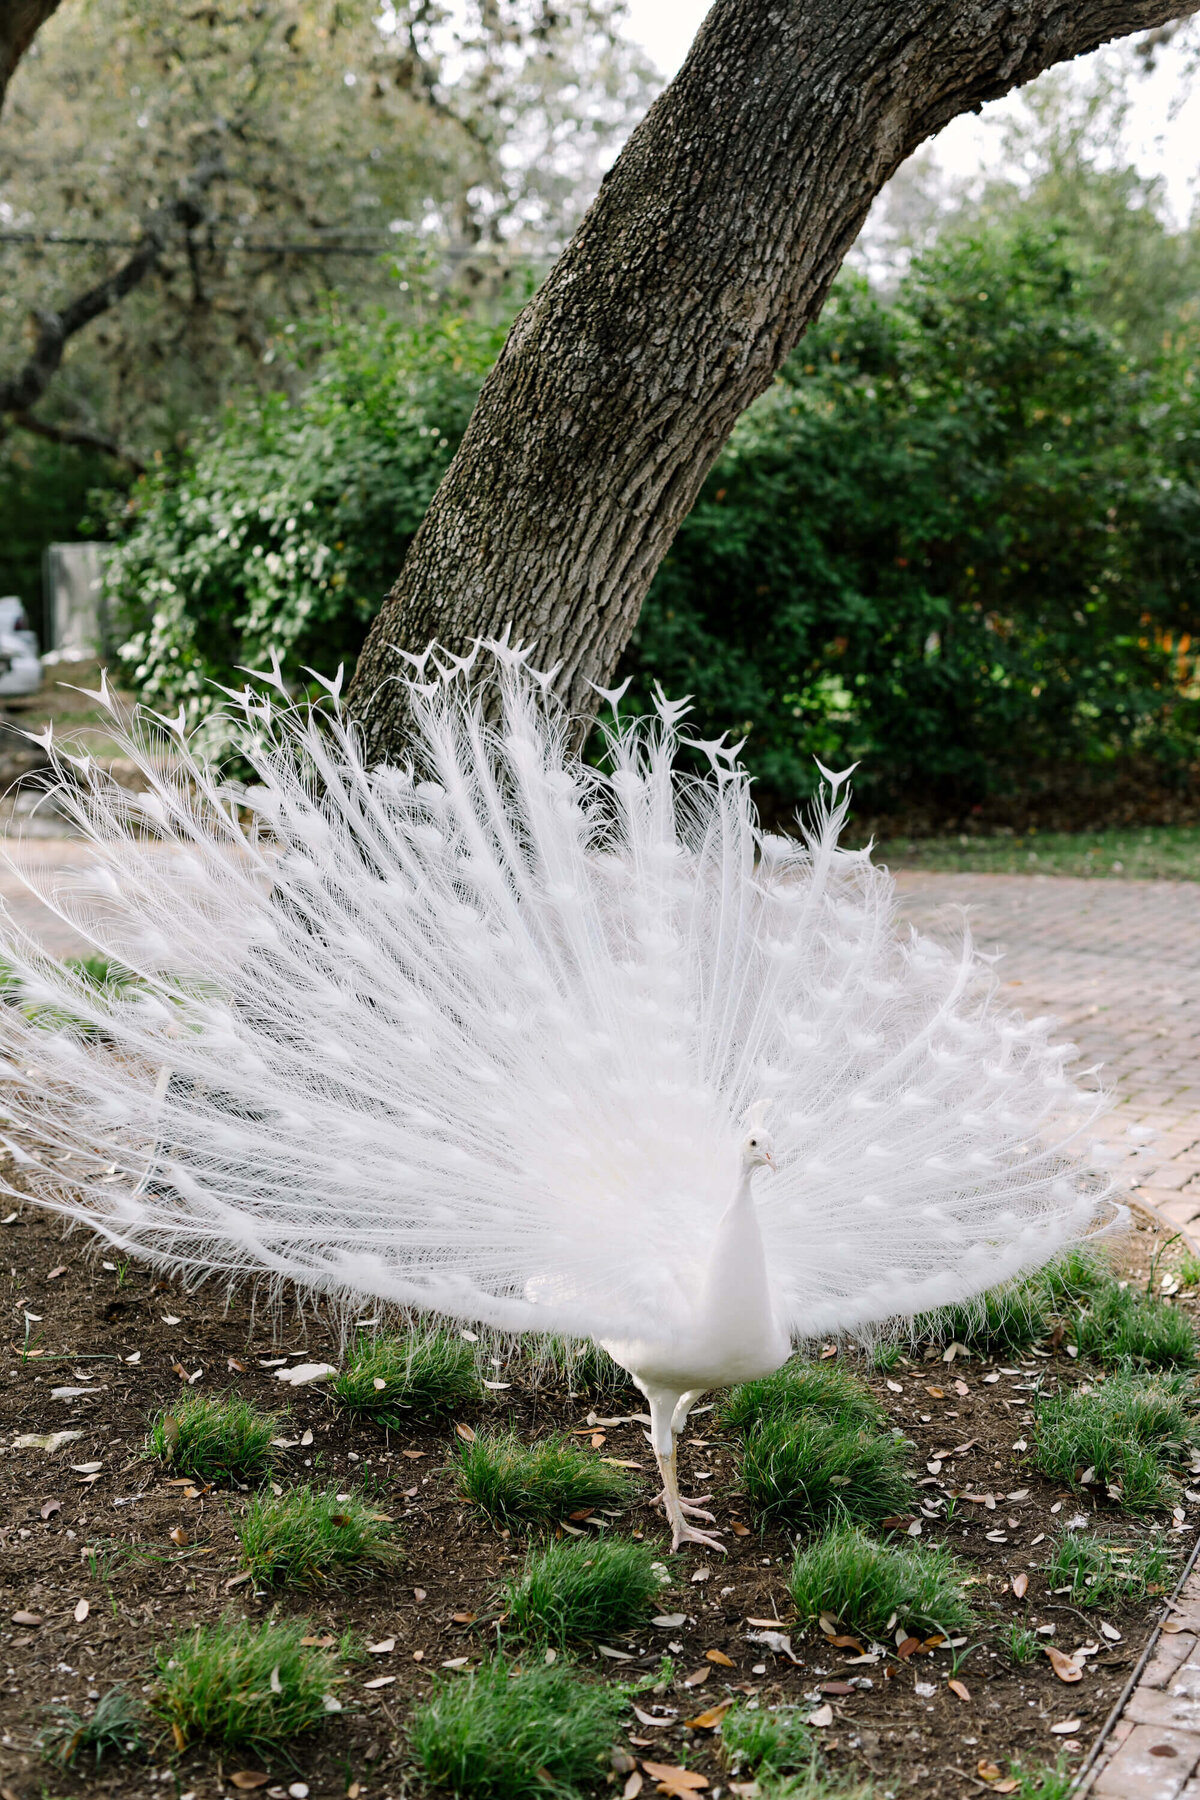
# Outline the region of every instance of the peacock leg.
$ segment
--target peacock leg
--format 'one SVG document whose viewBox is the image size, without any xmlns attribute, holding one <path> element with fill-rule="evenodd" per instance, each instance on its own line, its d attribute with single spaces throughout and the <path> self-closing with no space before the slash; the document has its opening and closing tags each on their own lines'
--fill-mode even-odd
<svg viewBox="0 0 1200 1800">
<path fill-rule="evenodd" d="M 726 1548 L 716 1536 L 698 1531 L 687 1523 L 684 1512 L 689 1509 L 695 1515 L 699 1510 L 690 1502 L 684 1503 L 679 1495 L 676 1462 L 676 1441 L 674 1425 L 677 1397 L 673 1396 L 670 1405 L 665 1406 L 651 1393 L 650 1398 L 651 1424 L 651 1443 L 663 1483 L 663 1491 L 657 1498 L 662 1503 L 672 1530 L 672 1551 L 678 1550 L 685 1542 L 726 1553 Z M 707 1519 L 712 1522 L 712 1514 L 699 1514 Z"/>
</svg>

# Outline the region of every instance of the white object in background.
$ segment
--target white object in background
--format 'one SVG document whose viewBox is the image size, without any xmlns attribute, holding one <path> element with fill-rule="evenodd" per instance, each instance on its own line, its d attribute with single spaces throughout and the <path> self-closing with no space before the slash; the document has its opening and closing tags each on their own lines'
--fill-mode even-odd
<svg viewBox="0 0 1200 1800">
<path fill-rule="evenodd" d="M 47 612 L 47 652 L 56 653 L 56 660 L 82 660 L 103 652 L 108 634 L 107 612 L 102 582 L 106 545 L 98 541 L 49 544 L 45 558 L 45 588 Z"/>
<path fill-rule="evenodd" d="M 0 698 L 35 693 L 41 685 L 42 671 L 36 636 L 30 627 L 22 602 L 18 596 L 0 596 Z"/>
</svg>

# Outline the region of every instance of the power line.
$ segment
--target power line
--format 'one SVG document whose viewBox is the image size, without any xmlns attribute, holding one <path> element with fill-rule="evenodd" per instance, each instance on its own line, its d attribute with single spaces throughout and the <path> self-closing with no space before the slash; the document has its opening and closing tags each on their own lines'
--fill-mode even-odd
<svg viewBox="0 0 1200 1800">
<path fill-rule="evenodd" d="M 205 249 L 235 251 L 251 254 L 312 255 L 363 257 L 375 257 L 396 250 L 399 239 L 372 245 L 349 245 L 318 243 L 263 242 L 225 241 L 204 241 L 201 247 Z M 40 249 L 56 247 L 96 247 L 132 249 L 139 240 L 135 239 L 49 232 L 0 231 L 0 244 L 17 245 L 32 245 Z"/>
</svg>

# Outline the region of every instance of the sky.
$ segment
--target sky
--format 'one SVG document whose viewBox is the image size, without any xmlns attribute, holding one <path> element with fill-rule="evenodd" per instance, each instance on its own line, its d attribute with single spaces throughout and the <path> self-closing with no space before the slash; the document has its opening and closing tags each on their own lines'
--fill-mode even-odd
<svg viewBox="0 0 1200 1800">
<path fill-rule="evenodd" d="M 1176 223 L 1183 224 L 1192 208 L 1200 169 L 1200 83 L 1186 78 L 1181 54 L 1167 48 L 1154 75 L 1136 82 L 1128 131 L 1128 146 L 1142 172 L 1164 177 L 1169 209 Z M 627 0 L 630 35 L 643 47 L 665 76 L 671 76 L 682 62 L 711 0 Z M 937 159 L 948 175 L 969 177 L 995 165 L 996 122 L 1013 110 L 1013 100 L 1008 99 L 988 104 L 978 116 L 964 116 L 952 122 L 935 140 Z M 1093 58 L 1081 58 L 1074 66 L 1086 81 Z"/>
</svg>

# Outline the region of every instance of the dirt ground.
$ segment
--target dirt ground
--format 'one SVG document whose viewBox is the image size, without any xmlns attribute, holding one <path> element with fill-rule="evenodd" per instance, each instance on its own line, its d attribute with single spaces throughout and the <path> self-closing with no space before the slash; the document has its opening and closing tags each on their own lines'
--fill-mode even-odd
<svg viewBox="0 0 1200 1800">
<path fill-rule="evenodd" d="M 292 1390 L 275 1379 L 279 1359 L 337 1360 L 338 1341 L 321 1314 L 256 1317 L 250 1299 L 182 1291 L 98 1253 L 30 1206 L 0 1224 L 0 1272 L 7 1313 L 0 1396 L 0 1796 L 99 1795 L 217 1800 L 239 1768 L 197 1748 L 177 1758 L 161 1743 L 152 1762 L 105 1763 L 98 1774 L 65 1777 L 43 1763 L 32 1743 L 50 1701 L 64 1697 L 81 1710 L 116 1681 L 147 1689 L 154 1649 L 190 1626 L 222 1616 L 304 1616 L 318 1635 L 354 1629 L 368 1645 L 395 1638 L 395 1649 L 347 1667 L 341 1714 L 265 1772 L 276 1800 L 300 1780 L 318 1797 L 382 1800 L 423 1792 L 406 1747 L 405 1715 L 445 1665 L 475 1665 L 496 1626 L 470 1619 L 488 1610 L 490 1585 L 520 1562 L 523 1548 L 466 1507 L 455 1492 L 453 1425 L 390 1433 L 346 1421 L 320 1386 Z M 1079 1516 L 1124 1535 L 1162 1534 L 1183 1560 L 1196 1537 L 1197 1505 L 1182 1520 L 1126 1521 L 1109 1502 L 1044 1482 L 1027 1458 L 1033 1391 L 1079 1383 L 1089 1372 L 1046 1345 L 1003 1362 L 937 1355 L 875 1374 L 854 1354 L 838 1349 L 918 1447 L 913 1458 L 927 1503 L 956 1494 L 952 1518 L 915 1516 L 923 1540 L 944 1542 L 970 1567 L 981 1626 L 959 1650 L 850 1663 L 856 1652 L 789 1623 L 786 1533 L 734 1533 L 750 1516 L 738 1497 L 734 1445 L 698 1410 L 681 1451 L 684 1492 L 712 1490 L 729 1556 L 685 1552 L 661 1610 L 687 1616 L 678 1629 L 649 1628 L 582 1658 L 599 1678 L 627 1680 L 664 1668 L 662 1681 L 637 1704 L 667 1721 L 646 1726 L 630 1710 L 625 1743 L 634 1756 L 700 1769 L 716 1791 L 730 1785 L 712 1733 L 682 1723 L 733 1692 L 832 1712 L 817 1732 L 834 1770 L 876 1778 L 883 1793 L 935 1792 L 949 1800 L 981 1792 L 978 1764 L 1079 1762 L 1137 1661 L 1160 1603 L 1084 1612 L 1050 1592 L 1040 1566 L 1057 1530 Z M 274 1478 L 282 1485 L 311 1477 L 380 1502 L 401 1527 L 407 1562 L 400 1577 L 348 1590 L 268 1595 L 240 1581 L 231 1517 L 238 1495 L 190 1492 L 143 1454 L 148 1421 L 187 1381 L 207 1394 L 231 1389 L 286 1416 Z M 622 1417 L 638 1403 L 590 1405 L 511 1367 L 494 1371 L 512 1385 L 463 1417 L 463 1425 L 512 1424 L 527 1438 L 566 1427 L 601 1454 L 640 1464 L 641 1500 L 625 1524 L 659 1543 L 663 1527 L 651 1504 L 653 1466 L 640 1423 Z M 1043 1641 L 1068 1652 L 1094 1644 L 1083 1681 L 1064 1687 L 1046 1659 L 1014 1668 L 1000 1636 L 1010 1621 L 1055 1628 Z M 748 1638 L 771 1618 L 789 1631 L 796 1661 Z M 1139 1229 L 1122 1253 L 1129 1272 L 1148 1270 L 1154 1233 Z M 12 1446 L 21 1433 L 78 1432 L 57 1452 Z M 54 1397 L 55 1387 L 88 1387 L 89 1393 Z M 1012 1578 L 1025 1572 L 1029 1586 L 1018 1600 Z"/>
</svg>

